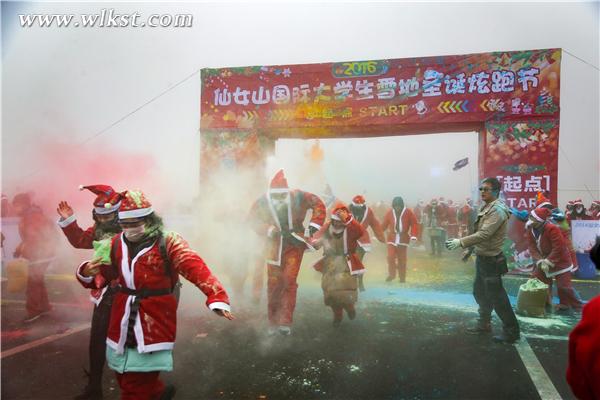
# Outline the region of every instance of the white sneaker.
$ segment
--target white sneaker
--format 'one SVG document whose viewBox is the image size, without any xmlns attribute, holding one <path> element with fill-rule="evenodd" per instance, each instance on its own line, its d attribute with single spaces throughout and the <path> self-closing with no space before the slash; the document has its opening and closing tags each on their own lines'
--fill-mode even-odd
<svg viewBox="0 0 600 400">
<path fill-rule="evenodd" d="M 291 335 L 291 327 L 289 326 L 285 326 L 281 325 L 283 326 L 279 326 L 278 330 L 280 334 L 284 336 L 288 336 Z"/>
<path fill-rule="evenodd" d="M 278 332 L 278 328 L 274 326 L 270 326 L 267 331 L 268 336 L 272 336 L 276 334 Z"/>
</svg>

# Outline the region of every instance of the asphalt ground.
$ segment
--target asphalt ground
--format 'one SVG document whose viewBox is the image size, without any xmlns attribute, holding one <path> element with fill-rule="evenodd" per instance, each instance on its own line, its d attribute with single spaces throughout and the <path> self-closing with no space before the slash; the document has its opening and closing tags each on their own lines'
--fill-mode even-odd
<svg viewBox="0 0 600 400">
<path fill-rule="evenodd" d="M 460 263 L 458 254 L 448 254 L 441 258 L 434 258 L 419 250 L 411 250 L 407 283 L 384 283 L 386 272 L 384 246 L 379 246 L 365 259 L 369 273 L 365 276 L 367 291 L 359 295 L 356 321 L 345 320 L 337 330 L 331 326 L 331 311 L 323 305 L 319 275 L 309 268 L 316 255 L 306 254 L 299 279 L 298 301 L 292 336 L 267 336 L 265 298 L 257 308 L 244 294 L 231 294 L 235 321 L 227 321 L 212 314 L 204 305 L 204 296 L 188 283 L 184 285 L 179 317 L 174 371 L 162 374 L 163 380 L 177 385 L 177 399 L 506 399 L 573 398 L 565 379 L 567 360 L 567 335 L 580 318 L 578 313 L 552 314 L 545 318 L 519 318 L 524 338 L 516 345 L 493 344 L 489 335 L 475 336 L 465 334 L 464 330 L 476 317 L 476 305 L 472 297 L 473 263 Z M 6 282 L 2 283 L 1 395 L 3 399 L 71 399 L 84 387 L 92 304 L 87 299 L 88 293 L 77 284 L 70 274 L 49 274 L 46 280 L 54 310 L 50 314 L 31 324 L 20 323 L 25 313 L 23 293 L 6 293 Z M 600 294 L 600 284 L 596 281 L 575 281 L 575 286 L 584 300 Z M 119 399 L 119 389 L 112 372 L 105 368 L 104 387 L 105 399 Z M 518 288 L 527 278 L 507 275 L 504 280 L 511 301 L 515 302 Z M 500 322 L 494 317 L 494 331 L 500 332 Z M 220 276 L 227 288 L 227 276 Z"/>
</svg>

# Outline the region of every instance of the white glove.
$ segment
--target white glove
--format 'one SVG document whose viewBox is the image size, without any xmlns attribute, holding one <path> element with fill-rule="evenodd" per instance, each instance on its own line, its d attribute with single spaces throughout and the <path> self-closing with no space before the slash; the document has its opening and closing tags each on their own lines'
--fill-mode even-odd
<svg viewBox="0 0 600 400">
<path fill-rule="evenodd" d="M 460 239 L 456 238 L 452 238 L 454 239 L 448 239 L 445 243 L 448 250 L 454 250 L 460 247 L 461 247 Z"/>
<path fill-rule="evenodd" d="M 551 265 L 548 260 L 544 259 L 538 261 L 538 264 L 543 272 L 546 274 L 548 273 L 551 267 Z"/>
<path fill-rule="evenodd" d="M 269 238 L 273 238 L 278 231 L 279 233 L 279 229 L 276 226 L 272 225 L 271 225 L 268 230 L 267 233 L 267 237 Z"/>
</svg>

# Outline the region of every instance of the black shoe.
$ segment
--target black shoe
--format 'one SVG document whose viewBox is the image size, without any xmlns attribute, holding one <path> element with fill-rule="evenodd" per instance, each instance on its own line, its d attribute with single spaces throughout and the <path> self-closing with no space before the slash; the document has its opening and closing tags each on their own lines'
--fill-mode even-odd
<svg viewBox="0 0 600 400">
<path fill-rule="evenodd" d="M 466 329 L 466 333 L 476 335 L 491 333 L 492 330 L 490 322 L 477 322 L 475 325 Z"/>
<path fill-rule="evenodd" d="M 502 332 L 502 333 L 493 337 L 493 341 L 500 343 L 512 344 L 519 340 L 520 338 L 520 334 L 518 333 L 512 333 Z"/>
<path fill-rule="evenodd" d="M 385 282 L 389 282 L 393 281 L 394 278 L 389 276 L 388 276 L 385 281 Z"/>
<path fill-rule="evenodd" d="M 346 310 L 348 317 L 350 320 L 354 320 L 356 317 L 356 310 L 353 308 L 349 310 Z"/>
<path fill-rule="evenodd" d="M 174 385 L 170 384 L 165 387 L 165 388 L 159 399 L 160 400 L 171 400 L 174 396 L 176 392 L 176 389 Z"/>
<path fill-rule="evenodd" d="M 100 400 L 103 398 L 102 389 L 99 387 L 94 387 L 87 385 L 83 391 L 84 392 L 73 398 L 75 399 L 73 400 Z"/>
</svg>

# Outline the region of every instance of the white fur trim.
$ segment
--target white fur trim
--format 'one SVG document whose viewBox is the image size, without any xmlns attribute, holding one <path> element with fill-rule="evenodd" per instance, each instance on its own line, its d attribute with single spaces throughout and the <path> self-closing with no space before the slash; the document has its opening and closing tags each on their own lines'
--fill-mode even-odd
<svg viewBox="0 0 600 400">
<path fill-rule="evenodd" d="M 107 345 L 113 349 L 113 350 L 118 351 L 118 343 L 114 342 L 114 341 L 107 337 L 106 342 Z"/>
<path fill-rule="evenodd" d="M 315 227 L 318 231 L 319 230 L 323 227 L 322 226 L 316 223 L 312 222 L 308 224 L 310 225 L 309 226 Z"/>
<path fill-rule="evenodd" d="M 266 263 L 272 265 L 277 266 L 281 266 L 282 253 L 283 241 L 283 237 L 281 236 L 279 237 L 278 256 L 277 260 L 266 259 Z"/>
<path fill-rule="evenodd" d="M 124 352 L 126 339 L 127 337 L 128 323 L 130 312 L 130 308 L 135 296 L 129 295 L 126 300 L 124 312 L 122 318 L 120 322 L 120 334 L 119 341 L 116 345 L 115 351 L 119 354 L 123 354 Z M 107 344 L 109 344 L 108 341 L 107 339 Z"/>
<path fill-rule="evenodd" d="M 350 274 L 353 275 L 363 275 L 366 271 L 366 269 L 362 268 L 364 269 L 362 269 L 355 271 L 350 270 Z"/>
<path fill-rule="evenodd" d="M 95 277 L 85 277 L 82 275 L 81 274 L 81 269 L 85 264 L 89 263 L 89 261 L 85 261 L 79 265 L 76 271 L 76 275 L 77 279 L 81 281 L 81 282 L 88 283 L 88 284 L 92 282 L 94 278 Z"/>
<path fill-rule="evenodd" d="M 364 243 L 358 242 L 359 246 L 366 252 L 370 252 L 372 251 L 372 247 L 370 243 Z"/>
<path fill-rule="evenodd" d="M 157 343 L 149 345 L 144 345 L 143 349 L 144 350 L 139 352 L 143 353 L 148 353 L 156 351 L 167 350 L 171 350 L 175 347 L 173 342 L 160 342 L 162 343 Z"/>
<path fill-rule="evenodd" d="M 138 209 L 126 211 L 119 211 L 118 215 L 119 219 L 138 218 L 143 217 L 149 215 L 153 213 L 153 209 L 150 207 L 148 208 Z"/>
<path fill-rule="evenodd" d="M 268 228 L 267 233 L 267 235 L 269 238 L 272 237 L 273 233 L 277 228 L 273 225 L 272 225 Z"/>
<path fill-rule="evenodd" d="M 361 224 L 365 224 L 364 223 L 366 220 L 369 214 L 370 210 L 367 206 L 366 208 L 362 219 L 360 222 Z"/>
<path fill-rule="evenodd" d="M 65 228 L 72 223 L 76 221 L 76 217 L 74 213 L 73 215 L 72 215 L 65 219 L 60 218 L 62 219 L 57 220 L 57 223 L 60 228 Z"/>
<path fill-rule="evenodd" d="M 571 266 L 565 268 L 558 271 L 545 273 L 545 275 L 549 278 L 559 275 L 563 273 L 568 272 L 573 270 L 573 265 L 569 265 Z"/>
<path fill-rule="evenodd" d="M 96 214 L 105 215 L 112 213 L 118 210 L 121 204 L 121 201 L 118 202 L 118 203 L 108 208 L 104 207 L 94 207 Z"/>
<path fill-rule="evenodd" d="M 278 193 L 289 193 L 290 191 L 290 189 L 288 188 L 275 188 L 273 189 L 269 189 L 269 193 L 275 194 Z"/>
<path fill-rule="evenodd" d="M 100 295 L 97 299 L 96 297 L 90 295 L 90 298 L 91 302 L 95 304 L 95 306 L 98 306 L 102 300 L 108 288 L 109 287 L 104 287 Z"/>
<path fill-rule="evenodd" d="M 534 211 L 536 210 L 532 210 L 531 213 L 531 214 L 537 221 L 541 222 L 545 222 L 545 220 L 544 220 L 538 216 L 536 212 Z"/>
<path fill-rule="evenodd" d="M 215 310 L 222 310 L 230 312 L 231 310 L 230 305 L 226 303 L 222 302 L 213 302 L 208 305 L 209 309 L 214 311 Z"/>
</svg>

